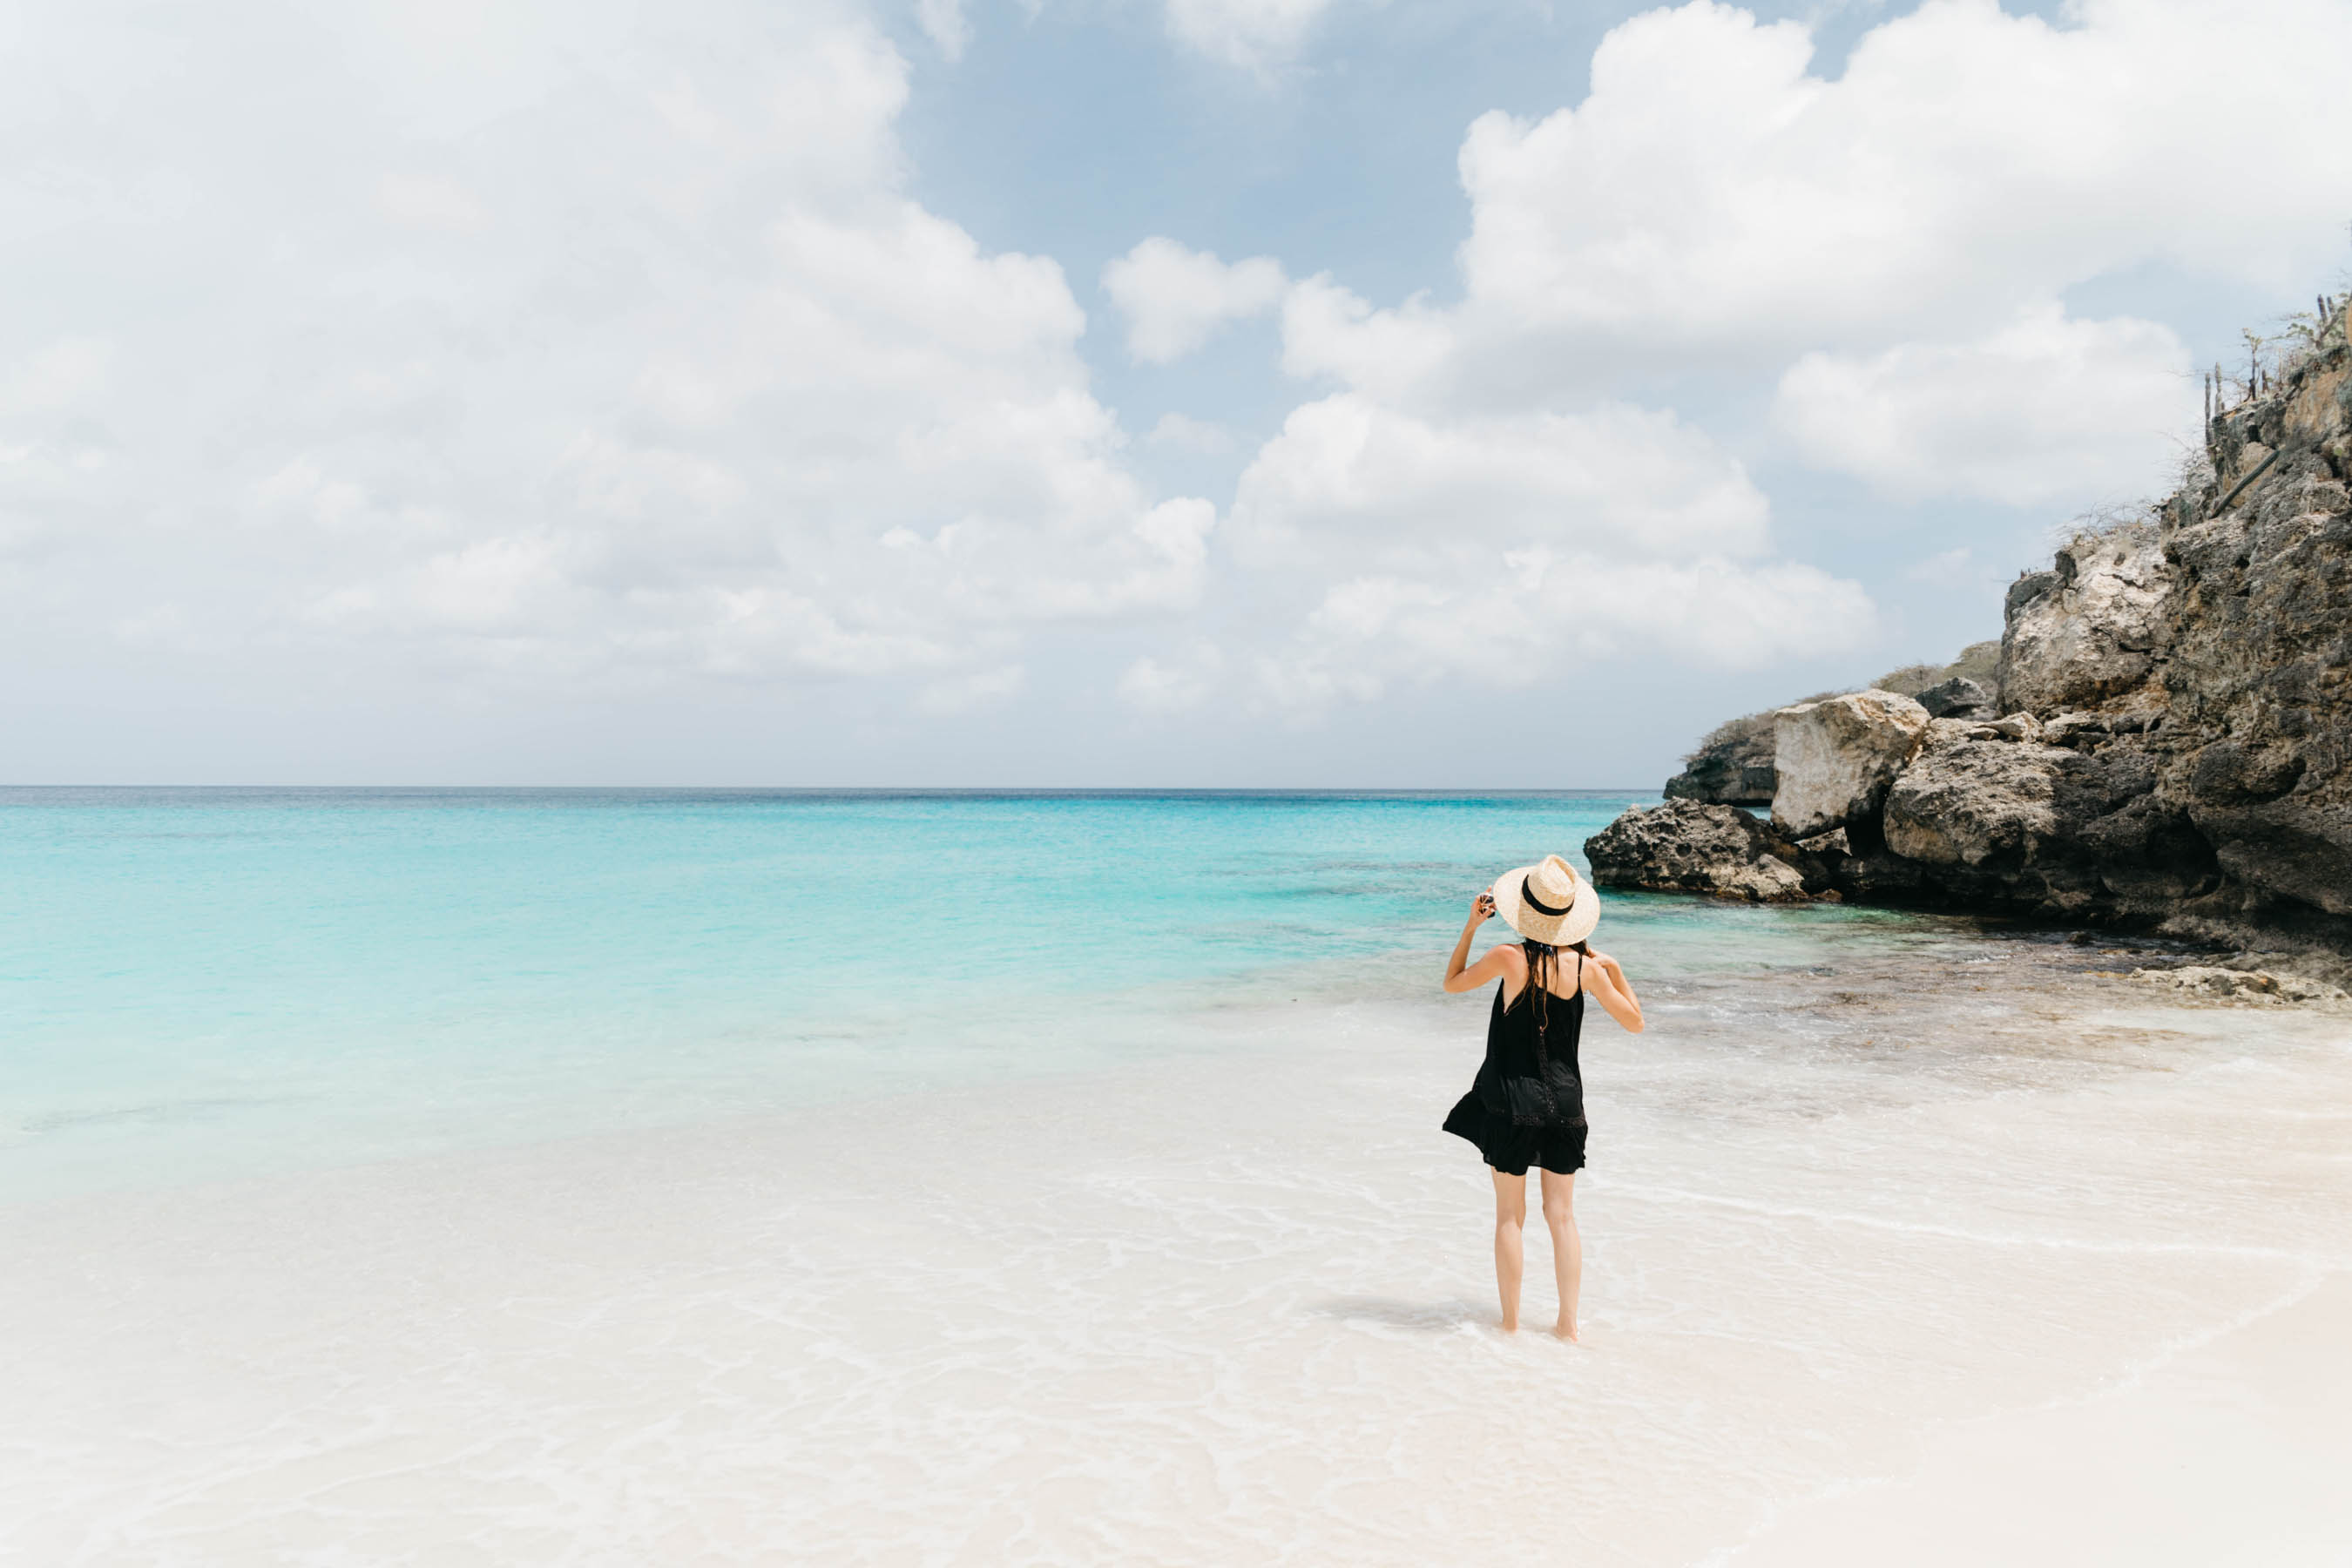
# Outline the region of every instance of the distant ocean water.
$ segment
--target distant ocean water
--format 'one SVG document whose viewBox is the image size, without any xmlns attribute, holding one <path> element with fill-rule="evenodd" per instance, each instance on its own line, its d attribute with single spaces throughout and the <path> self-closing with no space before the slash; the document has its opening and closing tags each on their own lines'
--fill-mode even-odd
<svg viewBox="0 0 2352 1568">
<path fill-rule="evenodd" d="M 1150 1015 L 1261 994 L 1422 992 L 1471 891 L 1505 868 L 1578 846 L 1638 795 L 441 790 L 0 790 L 0 1194 L 172 1180 L 662 1121 L 1052 1069 L 1150 1047 L 1133 1026 Z"/>
<path fill-rule="evenodd" d="M 2352 1559 L 2352 1367 L 2339 1328 L 2352 1299 L 2352 1028 L 2341 1015 L 2197 1007 L 2121 976 L 2143 954 L 1924 913 L 1610 894 L 1598 940 L 1635 974 L 1651 1026 L 1635 1037 L 1594 1016 L 1585 1045 L 1593 1165 L 1581 1175 L 1587 1348 L 1494 1331 L 1487 1175 L 1436 1123 L 1477 1064 L 1486 999 L 1438 994 L 1437 970 L 1474 891 L 1503 868 L 1578 845 L 1636 796 L 14 790 L 0 810 L 0 1561 L 70 1563 L 1227 1563 L 1754 1564 L 2339 1563 Z M 1528 1320 L 1551 1311 L 1547 1242 L 1529 1232 Z"/>
</svg>

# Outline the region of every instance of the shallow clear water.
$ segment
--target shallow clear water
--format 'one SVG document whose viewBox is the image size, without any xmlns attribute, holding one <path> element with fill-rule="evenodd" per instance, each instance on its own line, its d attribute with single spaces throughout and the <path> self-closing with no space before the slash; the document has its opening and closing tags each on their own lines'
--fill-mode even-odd
<svg viewBox="0 0 2352 1568">
<path fill-rule="evenodd" d="M 1477 1062 L 1485 998 L 1437 995 L 1436 967 L 1471 891 L 1500 868 L 1580 840 L 1621 804 L 1605 798 L 247 797 L 55 800 L 5 808 L 9 1202 L 0 1202 L 0 1560 L 51 1563 L 2337 1563 L 2352 1559 L 2352 1362 L 2337 1322 L 2352 1299 L 2352 1026 L 2341 1015 L 2192 1006 L 2123 976 L 2137 956 L 1921 915 L 1613 897 L 1598 940 L 1634 973 L 1652 1026 L 1587 1037 L 1593 1163 L 1575 1186 L 1587 1251 L 1581 1349 L 1495 1329 L 1487 1174 L 1437 1123 Z M 961 898 L 967 937 L 917 968 L 886 904 Z M 1529 1323 L 1553 1310 L 1541 1224 L 1528 1236 Z"/>
<path fill-rule="evenodd" d="M 490 1142 L 1065 1068 L 1157 1047 L 1136 1037 L 1139 1022 L 1239 997 L 1417 993 L 1471 892 L 1506 867 L 1578 847 L 1630 800 L 1608 795 L 1050 795 L 461 791 L 0 791 L 0 1196 Z M 1685 901 L 1624 900 L 1613 923 L 1665 962 L 1736 963 L 1742 937 Z M 1832 911 L 1774 922 L 1751 958 L 1779 961 L 1800 927 L 1864 928 L 1886 917 Z"/>
</svg>

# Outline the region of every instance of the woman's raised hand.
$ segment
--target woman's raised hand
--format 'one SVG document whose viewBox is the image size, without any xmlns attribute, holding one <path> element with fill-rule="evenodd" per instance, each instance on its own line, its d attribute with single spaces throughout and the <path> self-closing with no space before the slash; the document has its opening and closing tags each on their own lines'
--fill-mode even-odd
<svg viewBox="0 0 2352 1568">
<path fill-rule="evenodd" d="M 1490 890 L 1481 890 L 1475 898 L 1469 922 L 1475 927 L 1496 914 L 1496 907 Z"/>
</svg>

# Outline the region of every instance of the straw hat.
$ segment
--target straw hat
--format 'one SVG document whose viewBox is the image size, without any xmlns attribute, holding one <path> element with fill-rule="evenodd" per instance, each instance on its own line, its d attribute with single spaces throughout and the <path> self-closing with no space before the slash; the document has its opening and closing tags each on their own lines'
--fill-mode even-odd
<svg viewBox="0 0 2352 1568">
<path fill-rule="evenodd" d="M 1538 864 L 1508 871 L 1495 881 L 1491 890 L 1499 918 L 1524 937 L 1553 946 L 1563 946 L 1587 939 L 1595 929 L 1600 916 L 1598 891 L 1559 855 L 1550 855 Z"/>
</svg>

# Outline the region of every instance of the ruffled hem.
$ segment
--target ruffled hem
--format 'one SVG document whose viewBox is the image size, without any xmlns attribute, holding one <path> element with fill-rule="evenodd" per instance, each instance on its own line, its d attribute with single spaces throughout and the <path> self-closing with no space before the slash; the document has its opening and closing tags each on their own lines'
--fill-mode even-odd
<svg viewBox="0 0 2352 1568">
<path fill-rule="evenodd" d="M 1464 1095 L 1445 1118 L 1442 1130 L 1473 1142 L 1489 1166 L 1507 1174 L 1524 1175 L 1531 1165 L 1566 1175 L 1584 1167 L 1588 1126 L 1523 1127 L 1487 1109 L 1475 1092 Z"/>
</svg>

